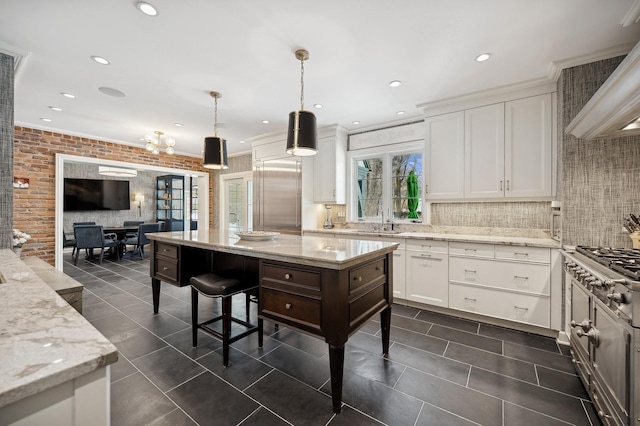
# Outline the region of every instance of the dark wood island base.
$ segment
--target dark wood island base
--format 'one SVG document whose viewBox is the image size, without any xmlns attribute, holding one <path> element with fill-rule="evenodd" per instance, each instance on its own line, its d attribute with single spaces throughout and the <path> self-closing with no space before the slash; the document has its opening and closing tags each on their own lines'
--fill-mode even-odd
<svg viewBox="0 0 640 426">
<path fill-rule="evenodd" d="M 233 271 L 259 282 L 259 316 L 321 338 L 327 342 L 329 350 L 333 412 L 340 413 L 342 405 L 342 389 L 344 365 L 344 350 L 347 339 L 374 316 L 380 314 L 382 338 L 382 350 L 385 355 L 389 353 L 392 292 L 392 252 L 398 244 L 367 241 L 330 239 L 331 251 L 321 251 L 314 247 L 322 247 L 325 239 L 320 237 L 279 236 L 277 242 L 240 242 L 233 234 L 223 235 L 213 232 L 195 231 L 151 234 L 151 267 L 153 306 L 154 313 L 158 313 L 161 285 L 161 281 L 178 286 L 187 286 L 191 277 L 204 272 L 215 272 L 221 268 L 228 271 L 229 265 L 233 265 Z"/>
</svg>

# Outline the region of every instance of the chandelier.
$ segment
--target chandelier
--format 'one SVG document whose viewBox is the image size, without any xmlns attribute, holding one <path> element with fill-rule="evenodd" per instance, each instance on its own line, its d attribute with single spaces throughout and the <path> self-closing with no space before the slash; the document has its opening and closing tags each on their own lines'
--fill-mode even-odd
<svg viewBox="0 0 640 426">
<path fill-rule="evenodd" d="M 163 138 L 164 133 L 161 131 L 154 131 L 155 136 L 153 135 L 145 135 L 146 149 L 154 154 L 159 154 L 160 149 L 164 149 L 167 154 L 174 154 L 175 151 L 174 148 L 176 141 L 172 138 Z"/>
</svg>

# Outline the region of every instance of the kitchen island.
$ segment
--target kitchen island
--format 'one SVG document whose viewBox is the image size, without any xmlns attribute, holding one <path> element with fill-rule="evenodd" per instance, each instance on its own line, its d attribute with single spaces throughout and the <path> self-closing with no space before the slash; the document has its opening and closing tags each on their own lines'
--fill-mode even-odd
<svg viewBox="0 0 640 426">
<path fill-rule="evenodd" d="M 161 281 L 182 287 L 188 285 L 191 277 L 208 271 L 233 271 L 259 283 L 259 317 L 303 331 L 324 339 L 329 345 L 333 410 L 337 413 L 341 411 L 344 349 L 347 339 L 375 315 L 380 312 L 383 354 L 388 354 L 391 313 L 393 264 L 392 252 L 398 247 L 396 243 L 282 235 L 270 241 L 255 241 L 241 240 L 233 233 L 213 231 L 185 231 L 148 234 L 151 244 L 151 271 L 153 292 L 154 312 L 158 312 Z"/>
<path fill-rule="evenodd" d="M 110 416 L 109 395 L 110 390 L 109 373 L 110 365 L 118 360 L 117 348 L 110 342 L 52 288 L 61 283 L 46 283 L 29 265 L 35 262 L 24 262 L 10 250 L 2 249 L 0 254 L 0 424 L 39 425 L 51 424 L 62 425 L 82 424 L 108 425 Z M 51 272 L 47 274 L 49 280 L 69 281 L 69 277 Z"/>
</svg>

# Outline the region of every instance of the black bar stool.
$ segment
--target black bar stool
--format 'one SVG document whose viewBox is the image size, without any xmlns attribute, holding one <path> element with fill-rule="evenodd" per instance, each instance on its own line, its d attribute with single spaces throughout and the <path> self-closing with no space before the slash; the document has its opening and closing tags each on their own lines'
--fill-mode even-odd
<svg viewBox="0 0 640 426">
<path fill-rule="evenodd" d="M 257 326 L 249 322 L 249 310 L 247 302 L 246 321 L 232 316 L 232 295 L 244 292 L 248 294 L 257 292 L 258 284 L 234 278 L 223 277 L 214 273 L 206 273 L 191 278 L 192 320 L 192 346 L 197 347 L 197 332 L 199 328 L 223 341 L 223 365 L 228 367 L 229 357 L 229 344 L 257 331 L 259 336 L 259 347 L 263 346 L 263 320 L 259 318 Z M 213 318 L 198 324 L 198 293 L 211 298 L 222 298 L 222 315 Z M 231 322 L 239 323 L 248 329 L 243 332 L 231 337 Z M 222 333 L 212 329 L 208 325 L 222 319 Z M 245 300 L 249 301 L 249 295 Z"/>
</svg>

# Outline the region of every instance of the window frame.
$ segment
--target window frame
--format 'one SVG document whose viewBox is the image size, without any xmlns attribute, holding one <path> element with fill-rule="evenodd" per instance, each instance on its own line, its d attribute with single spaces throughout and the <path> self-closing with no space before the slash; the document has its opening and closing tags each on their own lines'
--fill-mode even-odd
<svg viewBox="0 0 640 426">
<path fill-rule="evenodd" d="M 358 206 L 357 180 L 358 174 L 357 161 L 369 159 L 373 157 L 377 157 L 382 159 L 382 211 L 384 214 L 385 221 L 389 220 L 389 215 L 393 206 L 392 197 L 392 160 L 393 156 L 414 153 L 421 153 L 422 180 L 421 185 L 424 185 L 425 173 L 425 144 L 423 140 L 419 142 L 409 142 L 362 149 L 354 151 L 348 151 L 347 156 L 347 191 L 348 196 L 347 203 L 347 211 L 348 221 L 352 222 L 375 223 L 379 222 L 382 218 L 378 215 L 376 219 L 370 218 L 357 218 Z M 421 191 L 421 204 L 423 207 L 420 223 L 427 223 L 425 195 L 424 191 Z M 414 223 L 415 219 L 392 219 L 397 223 Z"/>
</svg>

